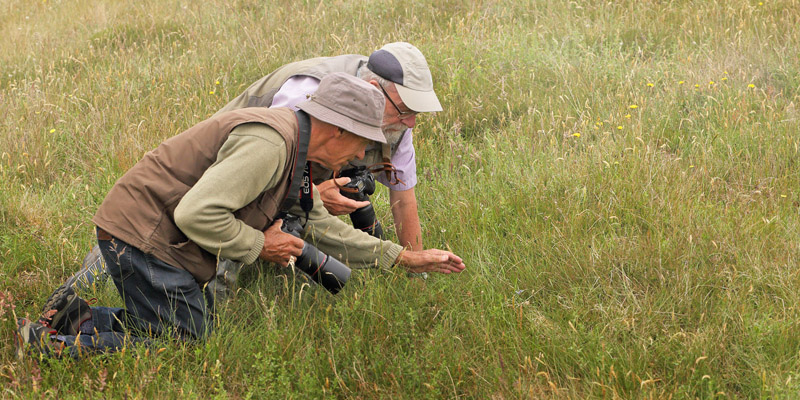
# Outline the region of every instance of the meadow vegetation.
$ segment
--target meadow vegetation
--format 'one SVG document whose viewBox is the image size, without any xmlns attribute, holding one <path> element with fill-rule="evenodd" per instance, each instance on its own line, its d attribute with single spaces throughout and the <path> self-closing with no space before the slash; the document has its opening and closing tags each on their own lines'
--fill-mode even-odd
<svg viewBox="0 0 800 400">
<path fill-rule="evenodd" d="M 0 0 L 0 295 L 0 397 L 9 398 L 321 398 L 792 398 L 800 394 L 800 110 L 800 4 L 795 0 L 664 1 L 416 0 L 351 1 L 161 0 L 124 1 Z M 154 348 L 131 348 L 113 355 L 54 361 L 15 358 L 13 335 L 16 317 L 36 316 L 49 293 L 76 269 L 94 241 L 90 219 L 113 183 L 149 149 L 212 114 L 255 80 L 286 62 L 322 55 L 367 54 L 390 41 L 410 41 L 426 54 L 445 111 L 419 118 L 415 136 L 420 183 L 417 187 L 425 245 L 453 250 L 464 258 L 468 269 L 460 275 L 410 279 L 399 270 L 358 272 L 339 295 L 304 286 L 268 268 L 251 272 L 232 302 L 220 305 L 216 331 L 204 345 L 165 341 Z M 106 304 L 120 304 L 111 285 L 84 294 Z M 387 192 L 375 197 L 380 217 L 391 228 Z"/>
</svg>

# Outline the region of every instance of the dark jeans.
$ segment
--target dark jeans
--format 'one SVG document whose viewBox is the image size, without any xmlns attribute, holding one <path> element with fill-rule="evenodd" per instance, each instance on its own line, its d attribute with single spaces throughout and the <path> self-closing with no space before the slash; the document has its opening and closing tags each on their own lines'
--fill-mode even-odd
<svg viewBox="0 0 800 400">
<path fill-rule="evenodd" d="M 91 335 L 59 336 L 70 349 L 70 354 L 76 358 L 81 352 L 115 352 L 128 344 L 149 342 L 149 338 L 167 335 L 184 340 L 202 340 L 213 330 L 213 298 L 207 296 L 189 272 L 172 266 L 118 239 L 104 240 L 99 237 L 98 243 L 109 272 L 124 302 L 126 308 L 92 307 L 92 318 L 95 332 Z"/>
</svg>

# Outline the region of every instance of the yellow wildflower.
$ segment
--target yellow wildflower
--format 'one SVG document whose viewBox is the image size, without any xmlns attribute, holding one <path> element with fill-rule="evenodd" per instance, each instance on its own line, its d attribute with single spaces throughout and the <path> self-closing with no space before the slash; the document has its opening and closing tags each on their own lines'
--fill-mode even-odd
<svg viewBox="0 0 800 400">
<path fill-rule="evenodd" d="M 647 85 L 648 87 L 652 87 L 655 85 L 653 83 L 649 83 L 648 81 Z"/>
<path fill-rule="evenodd" d="M 51 133 L 51 134 L 56 132 L 56 130 L 54 129 L 52 129 L 48 132 L 50 133 Z"/>
<path fill-rule="evenodd" d="M 213 91 L 209 91 L 210 96 L 211 95 L 215 94 L 215 92 Z"/>
<path fill-rule="evenodd" d="M 788 196 L 784 194 L 781 194 L 780 196 L 781 198 L 785 198 Z"/>
<path fill-rule="evenodd" d="M 638 105 L 634 104 L 633 104 L 628 107 L 631 109 L 637 109 L 638 107 Z"/>
<path fill-rule="evenodd" d="M 709 81 L 709 86 L 713 85 L 716 83 L 713 81 Z"/>
<path fill-rule="evenodd" d="M 630 119 L 631 118 L 631 114 L 628 114 L 624 116 L 625 118 Z"/>
<path fill-rule="evenodd" d="M 578 138 L 582 135 L 581 134 L 576 132 L 577 133 L 573 133 L 572 136 Z"/>
<path fill-rule="evenodd" d="M 219 85 L 220 83 L 221 82 L 217 80 L 216 82 L 215 80 L 215 85 Z"/>
<path fill-rule="evenodd" d="M 755 85 L 754 84 L 750 84 L 749 83 L 748 88 L 755 88 Z"/>
<path fill-rule="evenodd" d="M 680 85 L 682 85 L 686 82 L 682 80 L 677 83 Z"/>
<path fill-rule="evenodd" d="M 623 128 L 623 126 L 619 125 L 621 126 L 617 126 L 618 131 L 619 130 L 622 130 Z"/>
</svg>

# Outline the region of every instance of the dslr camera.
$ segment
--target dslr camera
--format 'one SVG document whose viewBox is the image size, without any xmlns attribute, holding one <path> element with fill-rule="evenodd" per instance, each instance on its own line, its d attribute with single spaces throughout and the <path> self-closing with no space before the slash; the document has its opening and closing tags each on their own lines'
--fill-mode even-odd
<svg viewBox="0 0 800 400">
<path fill-rule="evenodd" d="M 340 176 L 351 178 L 350 182 L 341 188 L 348 188 L 340 191 L 343 196 L 358 201 L 371 201 L 369 196 L 374 193 L 376 186 L 374 176 L 366 167 L 361 166 L 350 169 L 341 172 Z M 373 206 L 370 204 L 351 212 L 350 217 L 354 227 L 380 239 L 384 239 L 383 229 L 380 223 L 377 219 Z"/>
<path fill-rule="evenodd" d="M 295 261 L 295 267 L 310 277 L 313 281 L 318 283 L 333 294 L 338 293 L 348 280 L 351 274 L 351 269 L 335 258 L 324 253 L 308 242 L 304 242 L 302 253 Z M 278 219 L 283 219 L 282 231 L 302 239 L 303 227 L 298 216 L 290 214 L 278 215 Z"/>
</svg>

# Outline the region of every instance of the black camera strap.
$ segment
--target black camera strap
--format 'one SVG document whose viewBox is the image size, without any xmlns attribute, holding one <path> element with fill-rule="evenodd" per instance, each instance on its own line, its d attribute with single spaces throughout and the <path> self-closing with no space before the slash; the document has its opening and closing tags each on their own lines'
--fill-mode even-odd
<svg viewBox="0 0 800 400">
<path fill-rule="evenodd" d="M 309 214 L 313 207 L 313 195 L 312 184 L 313 186 L 311 167 L 310 163 L 307 162 L 304 167 L 304 171 L 303 171 L 301 188 L 300 193 L 300 203 L 301 209 L 305 212 L 306 222 L 308 221 Z"/>
<path fill-rule="evenodd" d="M 313 207 L 313 199 L 310 166 L 307 162 L 308 147 L 310 139 L 310 119 L 307 113 L 301 110 L 295 112 L 298 123 L 298 141 L 296 153 L 295 162 L 293 166 L 290 186 L 286 196 L 280 207 L 280 211 L 288 211 L 300 197 L 301 199 L 301 206 L 307 215 Z M 297 173 L 300 166 L 304 168 L 303 173 Z M 308 197 L 302 196 L 305 192 Z"/>
</svg>

